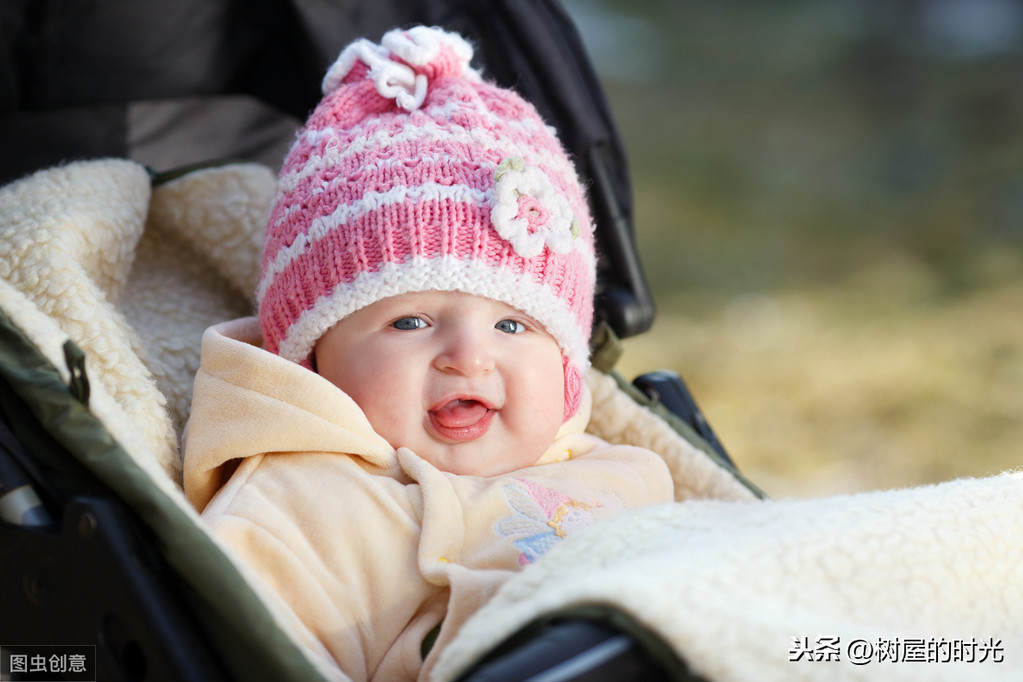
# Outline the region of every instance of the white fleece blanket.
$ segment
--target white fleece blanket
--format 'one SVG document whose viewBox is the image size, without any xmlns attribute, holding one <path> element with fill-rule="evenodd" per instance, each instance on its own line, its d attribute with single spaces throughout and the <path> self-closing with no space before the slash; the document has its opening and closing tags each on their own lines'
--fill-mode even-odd
<svg viewBox="0 0 1023 682">
<path fill-rule="evenodd" d="M 569 539 L 513 581 L 461 632 L 434 670 L 434 680 L 450 679 L 493 644 L 536 616 L 576 604 L 615 604 L 670 643 L 697 671 L 711 680 L 886 679 L 1018 679 L 1023 666 L 1023 482 L 1019 473 L 908 490 L 799 502 L 758 502 L 736 479 L 621 392 L 610 378 L 593 372 L 588 378 L 595 402 L 590 430 L 608 441 L 649 447 L 663 455 L 675 479 L 677 504 L 625 515 Z M 0 188 L 0 307 L 63 372 L 62 344 L 69 337 L 85 350 L 92 391 L 89 407 L 161 488 L 184 507 L 176 439 L 187 414 L 202 332 L 209 324 L 251 313 L 257 277 L 261 232 L 275 180 L 269 169 L 251 164 L 206 169 L 152 189 L 145 169 L 130 161 L 101 159 L 47 170 Z M 937 660 L 961 658 L 960 663 L 893 662 L 884 657 L 912 658 L 922 645 Z M 848 647 L 860 639 L 870 644 L 872 660 L 857 666 Z"/>
<path fill-rule="evenodd" d="M 812 500 L 744 503 L 699 501 L 634 510 L 570 538 L 510 582 L 466 626 L 444 652 L 434 670 L 433 680 L 448 680 L 522 626 L 539 616 L 582 605 L 613 605 L 666 640 L 694 672 L 713 682 L 819 680 L 1023 680 L 1023 473 L 1007 473 L 997 477 L 955 481 L 928 487 Z"/>
<path fill-rule="evenodd" d="M 202 170 L 151 190 L 149 173 L 139 164 L 122 160 L 101 160 L 48 169 L 0 188 L 0 307 L 47 353 L 60 350 L 60 337 L 73 339 L 87 354 L 87 371 L 93 387 L 92 408 L 119 440 L 135 444 L 129 450 L 143 466 L 179 481 L 178 435 L 188 413 L 192 379 L 198 366 L 200 335 L 210 324 L 250 313 L 258 272 L 261 229 L 276 179 L 267 168 L 252 164 Z M 59 368 L 64 365 L 60 355 L 48 358 Z"/>
</svg>

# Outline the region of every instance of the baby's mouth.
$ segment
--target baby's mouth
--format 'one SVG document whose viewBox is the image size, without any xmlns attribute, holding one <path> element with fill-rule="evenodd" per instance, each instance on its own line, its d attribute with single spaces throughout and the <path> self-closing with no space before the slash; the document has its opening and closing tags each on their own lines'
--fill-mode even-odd
<svg viewBox="0 0 1023 682">
<path fill-rule="evenodd" d="M 454 441 L 471 441 L 483 436 L 489 428 L 492 416 L 496 412 L 478 399 L 452 399 L 428 411 L 430 422 L 435 431 L 443 438 Z"/>
</svg>

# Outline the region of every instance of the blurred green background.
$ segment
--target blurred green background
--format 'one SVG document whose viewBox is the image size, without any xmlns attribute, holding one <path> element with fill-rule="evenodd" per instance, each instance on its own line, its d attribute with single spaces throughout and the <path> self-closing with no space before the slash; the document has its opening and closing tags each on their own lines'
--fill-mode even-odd
<svg viewBox="0 0 1023 682">
<path fill-rule="evenodd" d="M 658 305 L 658 318 L 651 332 L 628 341 L 620 369 L 629 376 L 663 366 L 681 372 L 738 466 L 775 497 L 801 497 L 920 484 L 969 475 L 989 475 L 1023 463 L 1023 0 L 802 0 L 742 1 L 568 0 L 567 4 L 601 76 L 630 156 L 639 249 Z"/>
</svg>

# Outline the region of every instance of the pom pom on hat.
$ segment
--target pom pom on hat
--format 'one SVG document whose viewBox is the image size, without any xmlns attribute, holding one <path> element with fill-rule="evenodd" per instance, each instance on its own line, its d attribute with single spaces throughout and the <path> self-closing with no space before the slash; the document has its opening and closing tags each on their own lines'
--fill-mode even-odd
<svg viewBox="0 0 1023 682">
<path fill-rule="evenodd" d="M 594 236 L 584 192 L 573 167 L 552 129 L 544 124 L 534 107 L 513 92 L 484 81 L 470 65 L 473 49 L 462 37 L 439 29 L 421 26 L 387 33 L 379 45 L 363 39 L 346 46 L 323 80 L 324 96 L 299 134 L 284 163 L 265 236 L 260 283 L 257 292 L 265 348 L 285 358 L 308 365 L 315 342 L 340 319 L 376 301 L 399 294 L 433 290 L 463 292 L 505 302 L 540 322 L 557 341 L 565 359 L 565 418 L 579 409 L 592 318 L 595 277 Z"/>
</svg>

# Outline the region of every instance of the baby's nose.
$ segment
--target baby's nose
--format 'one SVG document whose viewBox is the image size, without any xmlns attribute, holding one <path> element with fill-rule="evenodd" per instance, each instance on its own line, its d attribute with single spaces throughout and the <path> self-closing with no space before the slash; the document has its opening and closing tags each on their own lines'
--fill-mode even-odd
<svg viewBox="0 0 1023 682">
<path fill-rule="evenodd" d="M 488 341 L 484 335 L 473 329 L 460 328 L 450 332 L 447 336 L 442 350 L 438 355 L 435 363 L 442 371 L 471 376 L 489 373 L 494 368 L 495 362 L 492 345 Z"/>
</svg>

